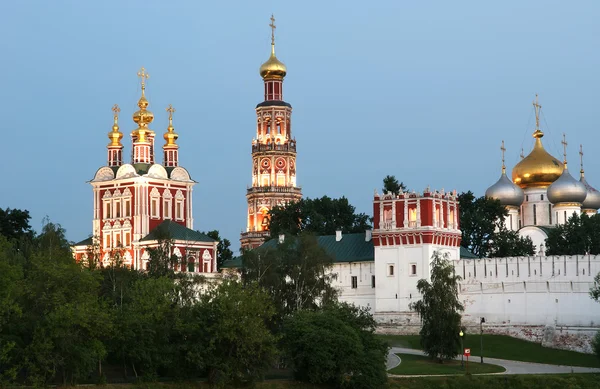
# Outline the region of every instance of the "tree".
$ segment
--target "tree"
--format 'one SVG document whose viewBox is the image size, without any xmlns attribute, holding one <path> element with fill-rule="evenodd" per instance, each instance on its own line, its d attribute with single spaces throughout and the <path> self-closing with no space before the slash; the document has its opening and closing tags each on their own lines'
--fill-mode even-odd
<svg viewBox="0 0 600 389">
<path fill-rule="evenodd" d="M 282 234 L 291 234 L 296 235 L 302 232 L 309 232 L 319 235 L 334 235 L 338 229 L 345 233 L 363 232 L 370 227 L 368 215 L 355 212 L 355 207 L 350 204 L 347 198 L 332 199 L 327 196 L 314 199 L 308 198 L 289 203 L 284 206 L 277 206 L 269 211 L 269 229 L 271 233 L 271 238 L 275 238 Z"/>
<path fill-rule="evenodd" d="M 9 240 L 17 240 L 23 237 L 33 238 L 33 232 L 29 223 L 30 218 L 29 211 L 25 210 L 13 209 L 8 208 L 4 209 L 0 209 L 0 235 L 4 236 Z"/>
<path fill-rule="evenodd" d="M 440 361 L 454 358 L 460 346 L 459 334 L 460 330 L 461 313 L 464 309 L 458 297 L 458 283 L 460 276 L 454 274 L 454 268 L 450 261 L 447 252 L 443 256 L 437 251 L 432 255 L 431 268 L 431 282 L 426 279 L 420 279 L 417 283 L 417 289 L 422 296 L 421 300 L 410 304 L 410 308 L 418 313 L 422 322 L 422 327 L 420 333 L 420 341 L 425 353 L 431 357 Z"/>
<path fill-rule="evenodd" d="M 397 195 L 401 192 L 406 191 L 406 187 L 405 186 L 402 182 L 398 182 L 398 180 L 393 176 L 387 175 L 383 180 L 383 187 L 382 189 L 384 194 L 388 194 L 388 193 L 392 194 Z"/>
<path fill-rule="evenodd" d="M 565 224 L 559 225 L 551 229 L 546 240 L 546 255 L 579 255 L 590 254 L 595 255 L 600 254 L 600 215 L 596 214 L 590 216 L 584 213 L 580 215 L 574 213 Z"/>
<path fill-rule="evenodd" d="M 328 304 L 321 310 L 301 310 L 286 319 L 283 327 L 282 344 L 285 355 L 292 361 L 295 379 L 313 384 L 322 384 L 342 388 L 376 388 L 384 385 L 387 380 L 385 365 L 388 347 L 374 335 L 375 323 L 368 311 L 344 303 Z"/>
<path fill-rule="evenodd" d="M 488 255 L 490 258 L 497 257 L 528 256 L 535 254 L 535 247 L 530 237 L 522 237 L 515 231 L 508 230 L 503 225 L 499 230 L 494 233 L 492 242 L 490 242 L 490 249 Z"/>
<path fill-rule="evenodd" d="M 242 256 L 242 279 L 245 284 L 251 284 L 256 283 L 270 294 L 277 311 L 278 317 L 282 318 L 295 311 L 303 309 L 313 309 L 336 298 L 337 293 L 331 282 L 336 276 L 329 271 L 333 265 L 333 258 L 319 245 L 316 237 L 311 234 L 304 233 L 297 237 L 286 236 L 284 242 L 272 247 L 258 249 L 244 252 Z"/>
<path fill-rule="evenodd" d="M 204 234 L 219 242 L 217 246 L 217 270 L 220 270 L 222 265 L 226 261 L 233 259 L 233 251 L 230 249 L 231 243 L 227 238 L 221 238 L 218 230 L 213 230 L 205 233 Z"/>
<path fill-rule="evenodd" d="M 168 237 L 160 237 L 158 240 L 158 246 L 153 248 L 148 248 L 149 255 L 148 266 L 148 275 L 153 278 L 168 277 L 175 278 L 175 269 L 177 265 L 181 264 L 181 259 L 174 254 L 172 254 L 173 241 Z"/>
</svg>

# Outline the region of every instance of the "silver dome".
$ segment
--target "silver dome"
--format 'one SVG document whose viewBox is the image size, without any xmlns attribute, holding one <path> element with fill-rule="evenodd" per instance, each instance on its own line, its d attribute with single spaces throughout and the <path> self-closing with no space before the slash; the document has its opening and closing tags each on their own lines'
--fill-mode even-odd
<svg viewBox="0 0 600 389">
<path fill-rule="evenodd" d="M 565 163 L 565 167 L 560 177 L 547 188 L 547 195 L 548 199 L 552 204 L 563 203 L 583 203 L 587 195 L 587 189 L 585 185 L 571 176 Z"/>
<path fill-rule="evenodd" d="M 582 209 L 589 209 L 598 210 L 600 207 L 600 192 L 591 186 L 586 180 L 582 172 L 580 182 L 586 187 L 587 191 L 587 195 L 582 205 Z"/>
<path fill-rule="evenodd" d="M 519 206 L 523 203 L 524 197 L 524 193 L 522 189 L 511 181 L 503 171 L 502 175 L 498 181 L 486 190 L 485 195 L 487 197 L 499 200 L 502 205 L 507 206 Z"/>
</svg>

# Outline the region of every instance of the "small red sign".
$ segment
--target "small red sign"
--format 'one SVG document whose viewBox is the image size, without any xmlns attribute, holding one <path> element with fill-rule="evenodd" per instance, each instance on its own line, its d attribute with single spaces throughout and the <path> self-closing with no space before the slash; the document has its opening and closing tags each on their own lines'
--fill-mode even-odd
<svg viewBox="0 0 600 389">
<path fill-rule="evenodd" d="M 466 356 L 470 356 L 471 352 L 470 348 L 465 348 L 464 351 L 464 355 Z"/>
</svg>

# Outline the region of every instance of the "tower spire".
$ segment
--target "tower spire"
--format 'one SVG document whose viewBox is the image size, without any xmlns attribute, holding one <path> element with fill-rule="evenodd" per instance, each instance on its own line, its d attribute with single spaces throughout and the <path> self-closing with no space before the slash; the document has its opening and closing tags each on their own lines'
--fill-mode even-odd
<svg viewBox="0 0 600 389">
<path fill-rule="evenodd" d="M 538 99 L 538 94 L 536 94 L 535 100 L 533 104 L 535 110 L 536 122 L 536 127 L 533 136 L 535 138 L 539 138 L 543 137 L 543 133 L 540 129 L 540 115 L 542 106 L 539 104 Z"/>
<path fill-rule="evenodd" d="M 581 177 L 584 177 L 583 157 L 584 154 L 582 149 L 582 145 L 580 144 L 579 152 L 580 158 L 580 173 Z"/>
<path fill-rule="evenodd" d="M 150 76 L 146 71 L 144 67 L 143 66 L 137 74 L 141 81 L 142 98 L 143 97 L 145 97 L 145 86 L 146 80 L 150 78 Z"/>
<path fill-rule="evenodd" d="M 563 155 L 564 159 L 563 160 L 564 168 L 567 169 L 567 146 L 568 144 L 566 140 L 566 135 L 567 134 L 563 133 L 563 139 L 561 142 L 561 143 L 563 146 Z"/>
<path fill-rule="evenodd" d="M 120 140 L 123 138 L 123 134 L 120 132 L 118 122 L 118 117 L 120 110 L 119 106 L 116 103 L 112 108 L 114 122 L 112 127 L 112 131 L 108 133 L 108 137 L 110 141 L 107 147 L 108 149 L 108 166 L 120 166 L 122 163 L 122 152 L 123 146 Z"/>
<path fill-rule="evenodd" d="M 276 28 L 274 15 L 272 14 L 270 19 L 271 21 L 272 22 L 268 25 L 271 27 L 271 49 L 272 47 L 271 53 L 274 57 L 275 55 L 275 30 Z"/>
<path fill-rule="evenodd" d="M 167 132 L 165 132 L 163 137 L 167 143 L 163 146 L 164 154 L 164 158 L 163 162 L 164 166 L 169 167 L 174 167 L 178 166 L 178 145 L 175 143 L 178 138 L 178 134 L 174 132 L 173 119 L 173 113 L 177 110 L 175 110 L 170 103 L 166 110 L 169 115 L 169 124 L 167 128 Z"/>
<path fill-rule="evenodd" d="M 523 159 L 525 158 L 524 153 L 524 148 L 522 147 L 521 149 L 520 158 Z"/>
<path fill-rule="evenodd" d="M 153 113 L 147 109 L 149 104 L 149 103 L 145 96 L 146 81 L 149 79 L 149 75 L 143 66 L 137 73 L 137 75 L 141 81 L 141 88 L 142 94 L 138 102 L 139 110 L 133 114 L 133 121 L 139 126 L 131 134 L 133 145 L 133 154 L 132 163 L 145 163 L 154 164 L 154 132 L 147 127 L 153 121 L 154 117 Z"/>
<path fill-rule="evenodd" d="M 502 156 L 502 174 L 506 174 L 505 157 L 505 153 L 506 149 L 504 144 L 504 140 L 502 140 L 502 144 L 500 150 L 501 148 Z"/>
</svg>

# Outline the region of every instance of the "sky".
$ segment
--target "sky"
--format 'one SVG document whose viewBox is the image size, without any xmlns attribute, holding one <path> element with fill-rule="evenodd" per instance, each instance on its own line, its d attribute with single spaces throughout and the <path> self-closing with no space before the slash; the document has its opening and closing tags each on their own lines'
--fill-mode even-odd
<svg viewBox="0 0 600 389">
<path fill-rule="evenodd" d="M 277 56 L 288 68 L 283 97 L 293 106 L 294 134 L 298 144 L 297 179 L 306 197 L 346 196 L 359 212 L 372 213 L 373 189 L 381 189 L 383 176 L 394 175 L 415 191 L 431 188 L 473 192 L 479 196 L 500 177 L 501 141 L 505 140 L 508 171 L 519 161 L 520 148 L 531 151 L 535 121 L 532 103 L 537 92 L 541 106 L 545 149 L 560 159 L 562 132 L 567 133 L 569 169 L 577 175 L 579 143 L 584 145 L 586 177 L 593 186 L 600 187 L 600 125 L 596 119 L 600 102 L 600 2 L 596 1 L 362 1 L 195 1 L 191 0 L 13 1 L 0 2 L 0 125 L 3 142 L 0 206 L 30 210 L 32 227 L 39 232 L 44 216 L 64 227 L 70 240 L 78 241 L 92 234 L 92 187 L 87 183 L 106 162 L 107 133 L 112 129 L 112 104 L 121 105 L 120 123 L 127 157 L 131 149 L 129 134 L 136 127 L 131 120 L 140 93 L 137 72 L 143 65 L 150 75 L 146 91 L 155 119 L 151 127 L 157 134 L 156 148 L 160 151 L 168 121 L 167 104 L 175 106 L 174 125 L 179 136 L 180 162 L 198 183 L 194 190 L 194 229 L 217 230 L 238 249 L 240 232 L 246 228 L 246 188 L 251 182 L 251 142 L 255 134 L 255 105 L 262 101 L 263 86 L 257 68 L 268 59 L 270 48 L 269 16 L 275 14 Z"/>
</svg>

